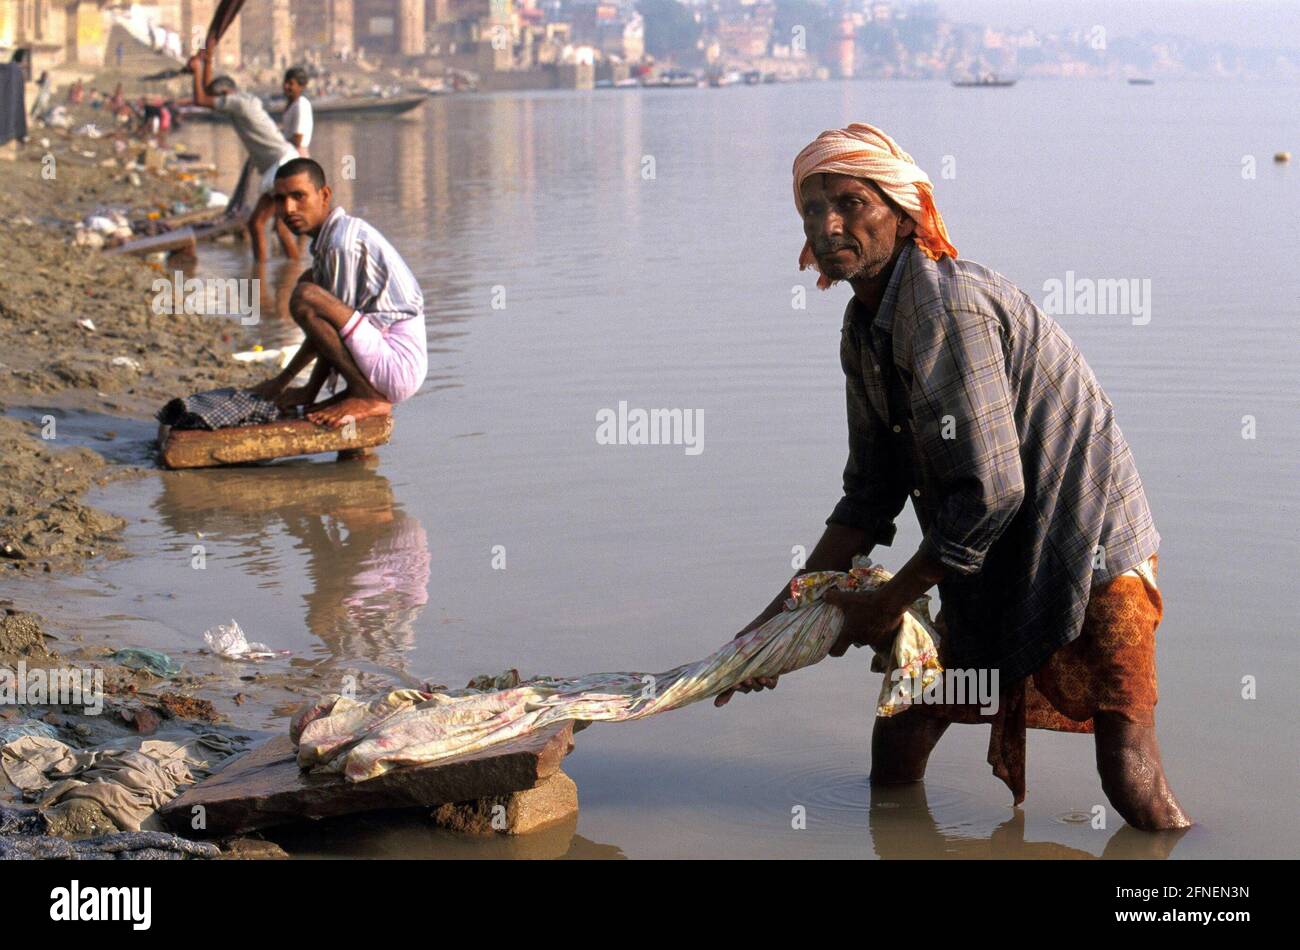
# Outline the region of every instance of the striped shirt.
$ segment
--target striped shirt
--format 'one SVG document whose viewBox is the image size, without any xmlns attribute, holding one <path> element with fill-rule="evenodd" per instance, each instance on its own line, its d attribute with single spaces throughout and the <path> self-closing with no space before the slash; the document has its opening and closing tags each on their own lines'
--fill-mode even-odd
<svg viewBox="0 0 1300 950">
<path fill-rule="evenodd" d="M 1004 277 L 972 262 L 947 258 L 935 262 L 907 246 L 899 257 L 876 315 L 863 312 L 854 297 L 845 311 L 840 356 L 846 376 L 849 440 L 843 497 L 827 522 L 863 528 L 871 543 L 891 544 L 896 520 L 909 496 L 924 533 L 922 548 L 945 566 L 948 577 L 938 585 L 955 667 L 998 669 L 1005 686 L 1035 671 L 1056 649 L 1079 636 L 1091 588 L 1139 565 L 1158 549 L 1159 539 L 1130 450 L 1115 420 L 1112 405 L 1078 349 L 1059 326 Z"/>
<path fill-rule="evenodd" d="M 347 215 L 341 207 L 335 207 L 326 218 L 311 246 L 313 258 L 312 280 L 381 329 L 386 329 L 399 321 L 410 319 L 424 320 L 423 297 L 418 282 L 400 255 L 378 231 L 362 219 Z"/>
</svg>

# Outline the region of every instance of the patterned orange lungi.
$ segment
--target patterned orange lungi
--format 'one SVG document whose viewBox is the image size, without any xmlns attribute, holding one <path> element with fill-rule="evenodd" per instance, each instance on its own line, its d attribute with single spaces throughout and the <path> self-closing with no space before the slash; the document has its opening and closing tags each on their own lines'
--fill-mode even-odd
<svg viewBox="0 0 1300 950">
<path fill-rule="evenodd" d="M 1158 555 L 1154 555 L 1139 569 L 1121 575 L 1091 592 L 1079 637 L 1055 651 L 1035 673 L 1001 692 L 997 714 L 982 716 L 977 705 L 917 705 L 912 708 L 927 716 L 963 723 L 992 723 L 988 759 L 995 775 L 1009 786 L 1018 805 L 1025 796 L 1026 727 L 1082 733 L 1093 733 L 1093 716 L 1098 712 L 1112 713 L 1137 724 L 1154 725 L 1154 708 L 1158 700 L 1155 661 L 1155 632 L 1163 615 L 1163 601 L 1155 582 Z M 944 653 L 945 636 L 939 647 L 942 662 Z"/>
</svg>

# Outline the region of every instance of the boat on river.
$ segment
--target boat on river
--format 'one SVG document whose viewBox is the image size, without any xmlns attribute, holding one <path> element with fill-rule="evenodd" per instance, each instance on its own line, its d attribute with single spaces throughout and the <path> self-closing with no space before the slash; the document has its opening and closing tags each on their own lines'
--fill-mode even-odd
<svg viewBox="0 0 1300 950">
<path fill-rule="evenodd" d="M 953 80 L 953 86 L 960 87 L 998 88 L 1015 86 L 1016 79 L 1003 79 L 995 74 L 990 73 L 969 80 Z"/>
<path fill-rule="evenodd" d="M 354 97 L 310 98 L 314 118 L 318 120 L 338 118 L 352 119 L 389 116 L 409 112 L 426 103 L 430 98 L 427 93 L 411 93 L 388 96 L 362 96 Z M 180 114 L 183 121 L 228 121 L 224 116 L 212 110 L 196 107 L 182 107 Z M 282 117 L 286 105 L 282 96 L 263 100 L 271 117 L 277 120 Z"/>
</svg>

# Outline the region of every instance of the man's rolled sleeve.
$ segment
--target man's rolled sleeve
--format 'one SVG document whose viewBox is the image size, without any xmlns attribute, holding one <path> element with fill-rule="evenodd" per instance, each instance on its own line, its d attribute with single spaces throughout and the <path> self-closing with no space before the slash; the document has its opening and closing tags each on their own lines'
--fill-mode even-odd
<svg viewBox="0 0 1300 950">
<path fill-rule="evenodd" d="M 989 550 L 1020 508 L 1025 492 L 1019 440 L 1001 335 L 996 321 L 977 313 L 957 312 L 918 328 L 913 350 L 912 408 L 916 435 L 923 455 L 932 461 L 938 499 L 937 512 L 921 547 L 956 574 L 969 575 L 980 571 Z"/>
<path fill-rule="evenodd" d="M 888 431 L 883 422 L 870 407 L 861 372 L 861 356 L 854 330 L 846 323 L 841 340 L 841 361 L 846 377 L 846 393 L 849 453 L 843 475 L 843 496 L 827 520 L 827 524 L 839 524 L 864 530 L 870 544 L 891 545 L 896 532 L 895 520 L 906 500 L 906 488 L 896 465 Z"/>
</svg>

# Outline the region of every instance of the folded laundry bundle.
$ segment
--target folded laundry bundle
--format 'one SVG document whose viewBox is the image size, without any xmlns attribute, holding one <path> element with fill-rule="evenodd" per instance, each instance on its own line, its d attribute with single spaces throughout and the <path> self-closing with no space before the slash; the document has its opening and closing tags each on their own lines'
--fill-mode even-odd
<svg viewBox="0 0 1300 950">
<path fill-rule="evenodd" d="M 156 415 L 160 423 L 178 429 L 216 429 L 274 422 L 281 418 L 281 411 L 275 402 L 258 395 L 249 390 L 226 387 L 170 400 Z"/>
</svg>

